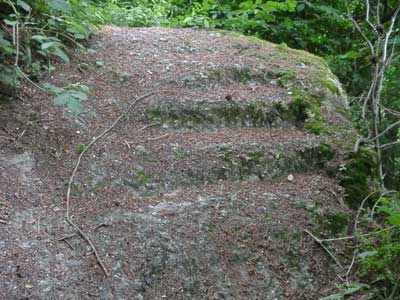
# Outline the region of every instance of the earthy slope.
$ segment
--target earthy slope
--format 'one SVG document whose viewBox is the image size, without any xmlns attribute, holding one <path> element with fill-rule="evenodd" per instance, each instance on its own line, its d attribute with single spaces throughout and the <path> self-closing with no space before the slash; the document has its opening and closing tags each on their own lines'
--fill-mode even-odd
<svg viewBox="0 0 400 300">
<path fill-rule="evenodd" d="M 348 134 L 345 114 L 346 98 L 336 80 L 322 60 L 307 53 L 229 33 L 185 29 L 105 27 L 91 42 L 89 53 L 79 55 L 71 65 L 60 65 L 57 72 L 43 81 L 62 86 L 72 82 L 88 85 L 94 93 L 85 104 L 85 112 L 77 119 L 26 87 L 25 102 L 2 103 L 0 109 L 0 292 L 0 299 L 314 299 L 327 293 L 336 279 L 337 267 L 304 231 L 308 228 L 319 233 L 339 234 L 347 229 L 346 209 L 341 199 L 342 191 L 335 177 Z M 58 239 L 75 233 L 64 219 L 66 186 L 81 148 L 113 122 L 136 97 L 154 91 L 159 92 L 137 104 L 113 131 L 93 146 L 83 160 L 72 189 L 72 217 L 92 238 L 111 275 L 105 277 L 88 245 L 76 234 L 62 241 Z"/>
</svg>

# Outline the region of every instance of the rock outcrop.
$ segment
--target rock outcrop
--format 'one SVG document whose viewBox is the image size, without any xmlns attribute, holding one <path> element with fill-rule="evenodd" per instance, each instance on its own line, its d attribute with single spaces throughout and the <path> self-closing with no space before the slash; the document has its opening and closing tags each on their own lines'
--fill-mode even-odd
<svg viewBox="0 0 400 300">
<path fill-rule="evenodd" d="M 65 113 L 48 99 L 37 97 L 24 103 L 1 104 L 0 113 L 0 195 L 0 299 L 7 299 L 264 299 L 315 299 L 326 294 L 336 279 L 337 266 L 304 230 L 332 236 L 345 232 L 348 222 L 347 211 L 336 175 L 351 135 L 346 114 L 346 96 L 323 60 L 305 52 L 226 32 L 186 29 L 105 27 L 91 42 L 88 53 L 78 55 L 71 65 L 60 65 L 52 76 L 44 80 L 60 87 L 74 82 L 87 85 L 93 93 L 85 104 L 85 112 L 77 118 Z M 137 105 L 111 132 L 91 148 L 85 157 L 73 185 L 71 210 L 74 219 L 92 239 L 111 274 L 105 278 L 90 248 L 64 219 L 66 185 L 79 152 L 97 135 L 114 121 L 136 97 L 154 91 L 160 91 Z"/>
</svg>

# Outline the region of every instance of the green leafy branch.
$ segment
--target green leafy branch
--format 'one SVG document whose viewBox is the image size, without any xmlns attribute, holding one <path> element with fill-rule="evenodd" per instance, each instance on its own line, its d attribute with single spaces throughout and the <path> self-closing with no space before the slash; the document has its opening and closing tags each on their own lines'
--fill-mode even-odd
<svg viewBox="0 0 400 300">
<path fill-rule="evenodd" d="M 47 83 L 43 85 L 54 97 L 53 101 L 55 105 L 63 106 L 64 107 L 73 114 L 78 115 L 83 112 L 85 108 L 81 102 L 87 100 L 88 96 L 91 92 L 87 86 L 80 84 L 70 84 L 63 88 L 52 85 L 52 84 Z"/>
</svg>

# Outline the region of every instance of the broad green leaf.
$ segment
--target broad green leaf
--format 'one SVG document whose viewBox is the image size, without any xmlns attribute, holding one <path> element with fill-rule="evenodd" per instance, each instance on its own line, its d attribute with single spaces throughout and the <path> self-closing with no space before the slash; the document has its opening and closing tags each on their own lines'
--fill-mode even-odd
<svg viewBox="0 0 400 300">
<path fill-rule="evenodd" d="M 91 92 L 89 88 L 85 85 L 78 83 L 74 83 L 76 84 L 70 84 L 66 87 L 73 90 L 77 90 L 81 91 L 86 94 L 90 94 Z"/>
<path fill-rule="evenodd" d="M 97 50 L 90 48 L 85 49 L 87 50 L 87 53 L 92 54 L 96 53 L 97 51 Z"/>
<path fill-rule="evenodd" d="M 12 76 L 0 74 L 0 83 L 4 84 L 11 87 L 15 87 L 16 81 L 14 76 Z"/>
<path fill-rule="evenodd" d="M 40 41 L 48 40 L 49 39 L 45 36 L 41 35 L 33 35 L 31 38 L 35 40 Z"/>
<path fill-rule="evenodd" d="M 72 99 L 70 100 L 69 100 L 67 105 L 68 109 L 69 109 L 75 114 L 79 114 L 83 112 L 84 110 L 84 106 L 76 99 Z"/>
<path fill-rule="evenodd" d="M 302 12 L 305 8 L 305 4 L 303 3 L 302 3 L 298 5 L 296 9 L 298 13 L 299 12 Z"/>
<path fill-rule="evenodd" d="M 255 6 L 252 1 L 244 1 L 246 2 L 241 2 L 239 6 L 242 9 L 248 10 L 252 10 L 256 7 Z"/>
<path fill-rule="evenodd" d="M 400 224 L 400 214 L 395 214 L 397 215 L 393 215 L 389 217 L 388 216 L 388 221 L 390 224 L 399 226 Z"/>
<path fill-rule="evenodd" d="M 57 24 L 54 19 L 51 18 L 50 17 L 47 21 L 48 24 L 52 26 L 56 26 Z"/>
<path fill-rule="evenodd" d="M 364 259 L 364 258 L 376 255 L 379 252 L 375 251 L 367 251 L 363 252 L 358 255 L 360 257 L 358 258 Z"/>
<path fill-rule="evenodd" d="M 55 47 L 52 53 L 62 59 L 65 63 L 69 63 L 70 61 L 69 57 L 67 55 L 63 50 L 58 47 Z"/>
<path fill-rule="evenodd" d="M 378 209 L 379 212 L 383 212 L 389 215 L 391 215 L 393 212 L 392 208 L 390 206 L 386 206 L 386 205 L 384 206 L 380 206 Z"/>
<path fill-rule="evenodd" d="M 21 0 L 17 0 L 17 5 L 24 9 L 24 10 L 28 12 L 32 9 L 31 8 L 26 2 Z"/>
<path fill-rule="evenodd" d="M 11 44 L 11 42 L 4 38 L 4 32 L 0 30 L 0 45 L 3 46 L 10 46 Z"/>
<path fill-rule="evenodd" d="M 45 57 L 48 57 L 48 53 L 45 51 L 39 50 L 35 51 L 39 54 L 40 54 Z"/>
<path fill-rule="evenodd" d="M 50 5 L 50 6 L 52 9 L 60 11 L 64 13 L 69 14 L 70 12 L 70 8 L 69 10 L 68 4 L 66 0 L 51 0 Z"/>
<path fill-rule="evenodd" d="M 349 51 L 345 54 L 346 58 L 351 59 L 355 59 L 359 57 L 360 57 L 360 52 L 356 51 Z"/>
<path fill-rule="evenodd" d="M 87 95 L 83 93 L 78 91 L 73 91 L 72 90 L 68 91 L 68 92 L 70 96 L 75 98 L 79 100 L 87 100 L 88 98 L 88 96 Z"/>
<path fill-rule="evenodd" d="M 5 19 L 3 20 L 5 24 L 10 26 L 14 26 L 19 22 L 16 20 L 11 20 Z"/>
<path fill-rule="evenodd" d="M 46 42 L 42 44 L 41 45 L 41 49 L 44 50 L 45 50 L 52 47 L 56 45 L 56 42 L 50 41 L 51 42 Z"/>
<path fill-rule="evenodd" d="M 53 94 L 57 95 L 65 92 L 65 89 L 63 88 L 58 87 L 53 85 L 49 83 L 45 83 L 44 85 L 43 83 L 44 88 L 48 90 Z"/>
<path fill-rule="evenodd" d="M 350 286 L 344 291 L 344 295 L 349 295 L 355 293 L 355 292 L 360 290 L 360 289 L 368 287 L 369 286 L 365 284 L 355 283 L 354 284 L 350 284 Z"/>
<path fill-rule="evenodd" d="M 65 105 L 69 103 L 73 98 L 68 94 L 61 94 L 57 96 L 56 96 L 53 100 L 56 105 Z"/>
<path fill-rule="evenodd" d="M 72 33 L 76 39 L 85 39 L 89 37 L 90 33 L 89 29 L 82 24 L 72 23 L 71 26 L 66 29 L 68 31 Z"/>
<path fill-rule="evenodd" d="M 14 69 L 6 68 L 8 67 L 2 67 L 4 68 L 0 68 L 0 82 L 6 85 L 11 87 L 15 87 L 17 75 Z"/>
</svg>

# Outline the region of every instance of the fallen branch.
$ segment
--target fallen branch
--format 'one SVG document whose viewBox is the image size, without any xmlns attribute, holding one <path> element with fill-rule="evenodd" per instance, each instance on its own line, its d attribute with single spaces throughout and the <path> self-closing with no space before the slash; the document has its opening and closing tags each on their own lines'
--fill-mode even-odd
<svg viewBox="0 0 400 300">
<path fill-rule="evenodd" d="M 151 127 L 156 126 L 161 124 L 158 122 L 154 122 L 156 123 L 152 123 L 144 126 L 136 131 L 136 132 L 140 132 L 143 131 L 148 128 Z"/>
<path fill-rule="evenodd" d="M 154 137 L 152 137 L 148 138 L 149 141 L 154 141 L 159 140 L 165 138 L 169 136 L 169 133 L 167 133 L 160 136 Z"/>
<path fill-rule="evenodd" d="M 138 133 L 143 131 L 147 129 L 148 128 L 159 125 L 161 124 L 159 122 L 155 122 L 155 123 L 148 124 L 135 131 L 136 132 Z M 128 148 L 129 150 L 130 148 L 130 144 L 134 142 L 126 141 L 128 140 L 123 140 L 124 143 Z M 122 140 L 119 141 L 121 144 Z"/>
<path fill-rule="evenodd" d="M 67 235 L 62 237 L 57 240 L 59 241 L 63 241 L 70 238 L 78 236 L 76 233 L 72 233 L 74 234 Z"/>
<path fill-rule="evenodd" d="M 20 68 L 17 64 L 15 67 L 16 69 L 24 79 L 28 81 L 28 82 L 46 95 L 48 95 L 48 92 L 43 88 L 37 84 L 32 81 Z"/>
<path fill-rule="evenodd" d="M 312 234 L 310 231 L 306 230 L 304 231 L 308 234 L 324 249 L 339 266 L 342 266 L 338 262 L 335 256 L 331 252 L 323 243 L 326 242 L 332 242 L 357 239 L 372 236 L 384 232 L 389 231 L 397 227 L 397 225 L 393 225 L 382 229 L 364 234 L 357 234 L 358 230 L 358 225 L 361 214 L 365 204 L 373 195 L 379 192 L 379 191 L 372 192 L 364 198 L 357 212 L 355 219 L 354 226 L 354 230 L 355 234 L 354 235 L 335 238 L 321 239 Z M 345 274 L 345 279 L 348 284 L 348 278 L 353 268 L 355 263 L 355 259 L 358 248 L 356 248 L 353 252 L 352 260 Z M 396 191 L 386 191 L 380 195 L 380 198 L 376 202 L 372 209 L 371 216 L 372 218 L 375 210 L 378 204 L 385 195 L 392 193 L 396 193 Z"/>
<path fill-rule="evenodd" d="M 7 97 L 14 98 L 23 102 L 25 102 L 25 100 L 20 96 L 16 94 L 12 94 L 5 91 L 0 91 L 0 94 L 3 95 Z"/>
<path fill-rule="evenodd" d="M 391 230 L 396 227 L 397 227 L 397 225 L 393 225 L 380 230 L 379 230 L 364 234 L 358 235 L 346 236 L 337 238 L 325 239 L 319 239 L 320 242 L 329 242 L 347 240 L 356 239 L 358 238 L 371 236 L 377 234 Z"/>
<path fill-rule="evenodd" d="M 145 99 L 156 94 L 163 93 L 171 93 L 171 91 L 155 91 L 144 95 L 135 99 L 121 115 L 107 128 L 99 135 L 94 138 L 85 148 L 80 154 L 77 160 L 73 171 L 69 180 L 68 185 L 66 197 L 66 211 L 65 216 L 66 220 L 82 237 L 90 246 L 96 258 L 98 263 L 101 267 L 104 273 L 107 277 L 110 275 L 106 267 L 97 250 L 90 237 L 81 229 L 79 225 L 72 221 L 71 216 L 71 190 L 73 182 L 78 170 L 81 163 L 83 157 L 86 153 L 93 145 L 107 134 L 114 129 L 114 128 L 130 111 L 136 104 Z"/>
<path fill-rule="evenodd" d="M 337 259 L 329 249 L 323 244 L 323 240 L 321 240 L 314 235 L 309 231 L 307 230 L 304 231 L 313 238 L 328 254 L 340 268 L 344 271 L 345 271 L 344 267 L 341 265 Z"/>
</svg>

